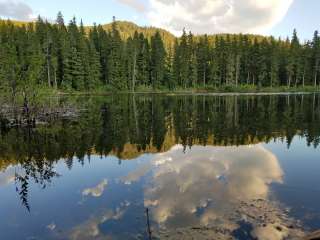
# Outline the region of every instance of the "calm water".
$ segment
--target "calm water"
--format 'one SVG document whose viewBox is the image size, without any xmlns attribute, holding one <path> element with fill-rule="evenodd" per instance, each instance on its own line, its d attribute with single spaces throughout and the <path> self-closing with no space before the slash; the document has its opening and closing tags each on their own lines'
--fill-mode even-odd
<svg viewBox="0 0 320 240">
<path fill-rule="evenodd" d="M 281 239 L 299 236 L 305 232 L 320 229 L 320 127 L 320 95 L 256 96 L 201 96 L 124 95 L 120 96 L 56 100 L 62 104 L 66 101 L 71 101 L 82 109 L 80 117 L 73 120 L 62 120 L 34 129 L 5 129 L 2 125 L 0 139 L 0 239 L 192 239 Z M 151 235 L 148 230 L 148 221 L 150 226 Z"/>
</svg>

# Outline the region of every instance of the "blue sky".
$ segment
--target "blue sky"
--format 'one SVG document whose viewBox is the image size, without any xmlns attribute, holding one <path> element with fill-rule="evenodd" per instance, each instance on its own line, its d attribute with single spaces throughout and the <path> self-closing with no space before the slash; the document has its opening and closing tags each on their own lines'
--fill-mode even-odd
<svg viewBox="0 0 320 240">
<path fill-rule="evenodd" d="M 288 12 L 281 22 L 274 27 L 270 32 L 271 34 L 279 36 L 284 36 L 291 35 L 293 29 L 296 28 L 300 36 L 300 40 L 311 39 L 315 30 L 320 30 L 320 16 L 319 12 L 320 6 L 320 0 L 294 0 L 294 1 L 290 8 Z"/>
<path fill-rule="evenodd" d="M 55 19 L 57 12 L 62 11 L 67 22 L 75 15 L 79 20 L 81 17 L 86 25 L 90 25 L 94 22 L 99 23 L 106 23 L 111 21 L 113 15 L 122 20 L 127 20 L 132 21 L 140 25 L 151 25 L 164 28 L 178 35 L 184 27 L 189 30 L 195 33 L 212 33 L 229 32 L 233 33 L 242 32 L 265 34 L 285 37 L 291 35 L 293 28 L 297 28 L 299 35 L 302 40 L 309 39 L 312 37 L 314 30 L 320 28 L 320 18 L 317 11 L 320 9 L 320 0 L 235 0 L 200 0 L 196 1 L 188 0 L 87 0 L 56 0 L 52 1 L 36 0 L 0 0 L 0 16 L 4 18 L 19 19 L 24 20 L 33 18 L 39 14 L 51 20 Z"/>
</svg>

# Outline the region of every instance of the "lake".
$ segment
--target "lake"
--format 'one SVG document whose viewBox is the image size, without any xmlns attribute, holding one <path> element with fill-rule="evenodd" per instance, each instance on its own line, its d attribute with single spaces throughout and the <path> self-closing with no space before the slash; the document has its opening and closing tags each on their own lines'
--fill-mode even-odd
<svg viewBox="0 0 320 240">
<path fill-rule="evenodd" d="M 298 238 L 306 233 L 320 229 L 320 94 L 264 95 L 230 95 L 226 96 L 208 95 L 136 95 L 120 94 L 116 96 L 86 97 L 51 99 L 59 104 L 71 102 L 80 109 L 78 118 L 56 120 L 47 125 L 40 125 L 35 128 L 18 128 L 8 129 L 1 124 L 0 141 L 0 239 L 20 240 L 53 239 L 248 239 L 291 239 Z"/>
</svg>

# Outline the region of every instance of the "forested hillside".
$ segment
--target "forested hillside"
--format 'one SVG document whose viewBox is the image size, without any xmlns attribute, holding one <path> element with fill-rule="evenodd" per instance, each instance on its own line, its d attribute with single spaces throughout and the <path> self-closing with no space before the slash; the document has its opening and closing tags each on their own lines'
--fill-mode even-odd
<svg viewBox="0 0 320 240">
<path fill-rule="evenodd" d="M 316 30 L 313 40 L 306 42 L 300 42 L 295 30 L 291 38 L 284 41 L 268 37 L 241 34 L 209 36 L 195 36 L 184 31 L 182 37 L 176 39 L 166 31 L 159 31 L 154 28 L 140 28 L 133 24 L 114 21 L 111 25 L 95 25 L 89 28 L 83 26 L 82 22 L 77 23 L 75 18 L 66 25 L 61 13 L 59 13 L 55 24 L 49 23 L 39 17 L 36 22 L 27 24 L 18 24 L 8 21 L 0 21 L 0 90 L 10 92 L 14 95 L 19 91 L 33 90 L 35 86 L 66 90 L 86 91 L 100 89 L 135 91 L 142 89 L 164 89 L 169 90 L 199 88 L 206 89 L 229 88 L 242 86 L 267 87 L 275 88 L 281 86 L 292 87 L 319 86 L 320 44 L 320 37 Z"/>
<path fill-rule="evenodd" d="M 175 38 L 175 36 L 169 32 L 165 30 L 153 27 L 141 27 L 131 22 L 125 21 L 116 21 L 117 27 L 118 32 L 119 31 L 120 35 L 123 40 L 127 40 L 129 37 L 133 38 L 136 32 L 140 34 L 141 33 L 150 41 L 153 35 L 154 36 L 158 30 L 160 34 L 166 47 L 168 48 L 173 45 Z M 112 29 L 112 23 L 108 24 L 102 25 L 102 28 L 107 31 L 111 31 Z M 88 31 L 94 27 L 85 27 L 89 30 Z"/>
</svg>

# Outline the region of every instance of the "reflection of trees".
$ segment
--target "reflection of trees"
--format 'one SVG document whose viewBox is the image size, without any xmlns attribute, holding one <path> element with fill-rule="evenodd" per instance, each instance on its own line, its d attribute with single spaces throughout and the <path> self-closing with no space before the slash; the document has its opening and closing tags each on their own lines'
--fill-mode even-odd
<svg viewBox="0 0 320 240">
<path fill-rule="evenodd" d="M 36 159 L 37 163 L 45 159 L 45 162 L 53 162 L 62 158 L 66 160 L 67 165 L 71 168 L 74 156 L 83 164 L 84 156 L 92 154 L 108 155 L 112 154 L 121 157 L 124 151 L 130 151 L 139 153 L 146 151 L 153 152 L 165 150 L 178 143 L 188 147 L 194 144 L 211 145 L 244 145 L 261 142 L 267 142 L 276 138 L 285 139 L 290 146 L 293 137 L 297 134 L 306 138 L 307 144 L 317 146 L 319 142 L 320 128 L 319 124 L 320 116 L 320 95 L 256 96 L 229 96 L 225 97 L 211 96 L 177 96 L 173 97 L 157 96 L 123 95 L 116 97 L 111 97 L 104 100 L 99 98 L 87 106 L 90 111 L 83 113 L 77 120 L 60 120 L 49 126 L 41 126 L 36 129 L 12 129 L 8 131 L 1 131 L 0 148 L 0 156 L 3 162 L 20 162 L 24 159 Z"/>
<path fill-rule="evenodd" d="M 4 169 L 11 164 L 20 164 L 25 170 L 26 176 L 16 179 L 24 186 L 22 179 L 28 181 L 32 178 L 44 187 L 56 175 L 52 168 L 59 159 L 64 159 L 68 168 L 72 169 L 74 158 L 84 165 L 85 156 L 96 154 L 103 156 L 110 155 L 115 155 L 122 159 L 129 159 L 134 158 L 145 152 L 151 153 L 168 150 L 177 143 L 182 144 L 185 148 L 194 145 L 217 145 L 221 146 L 254 144 L 260 142 L 268 142 L 278 138 L 286 140 L 289 147 L 294 136 L 299 135 L 305 138 L 308 145 L 318 146 L 320 139 L 320 96 L 316 94 L 309 95 L 257 96 L 177 96 L 149 95 L 123 95 L 100 98 L 85 99 L 85 105 L 79 100 L 80 105 L 88 110 L 80 115 L 78 119 L 72 120 L 59 120 L 47 126 L 40 126 L 36 129 L 6 128 L 6 121 L 0 118 L 0 169 Z"/>
<path fill-rule="evenodd" d="M 29 185 L 29 181 L 31 180 L 42 187 L 43 189 L 47 187 L 48 184 L 50 184 L 53 177 L 57 177 L 60 175 L 54 171 L 54 161 L 50 161 L 47 157 L 46 152 L 42 151 L 41 142 L 39 142 L 38 133 L 29 128 L 23 129 L 16 130 L 22 133 L 26 133 L 21 136 L 25 144 L 19 145 L 22 143 L 18 142 L 21 152 L 17 152 L 17 158 L 15 159 L 23 171 L 20 174 L 16 172 L 15 176 L 16 190 L 20 197 L 22 203 L 30 212 L 30 206 L 28 200 Z"/>
</svg>

